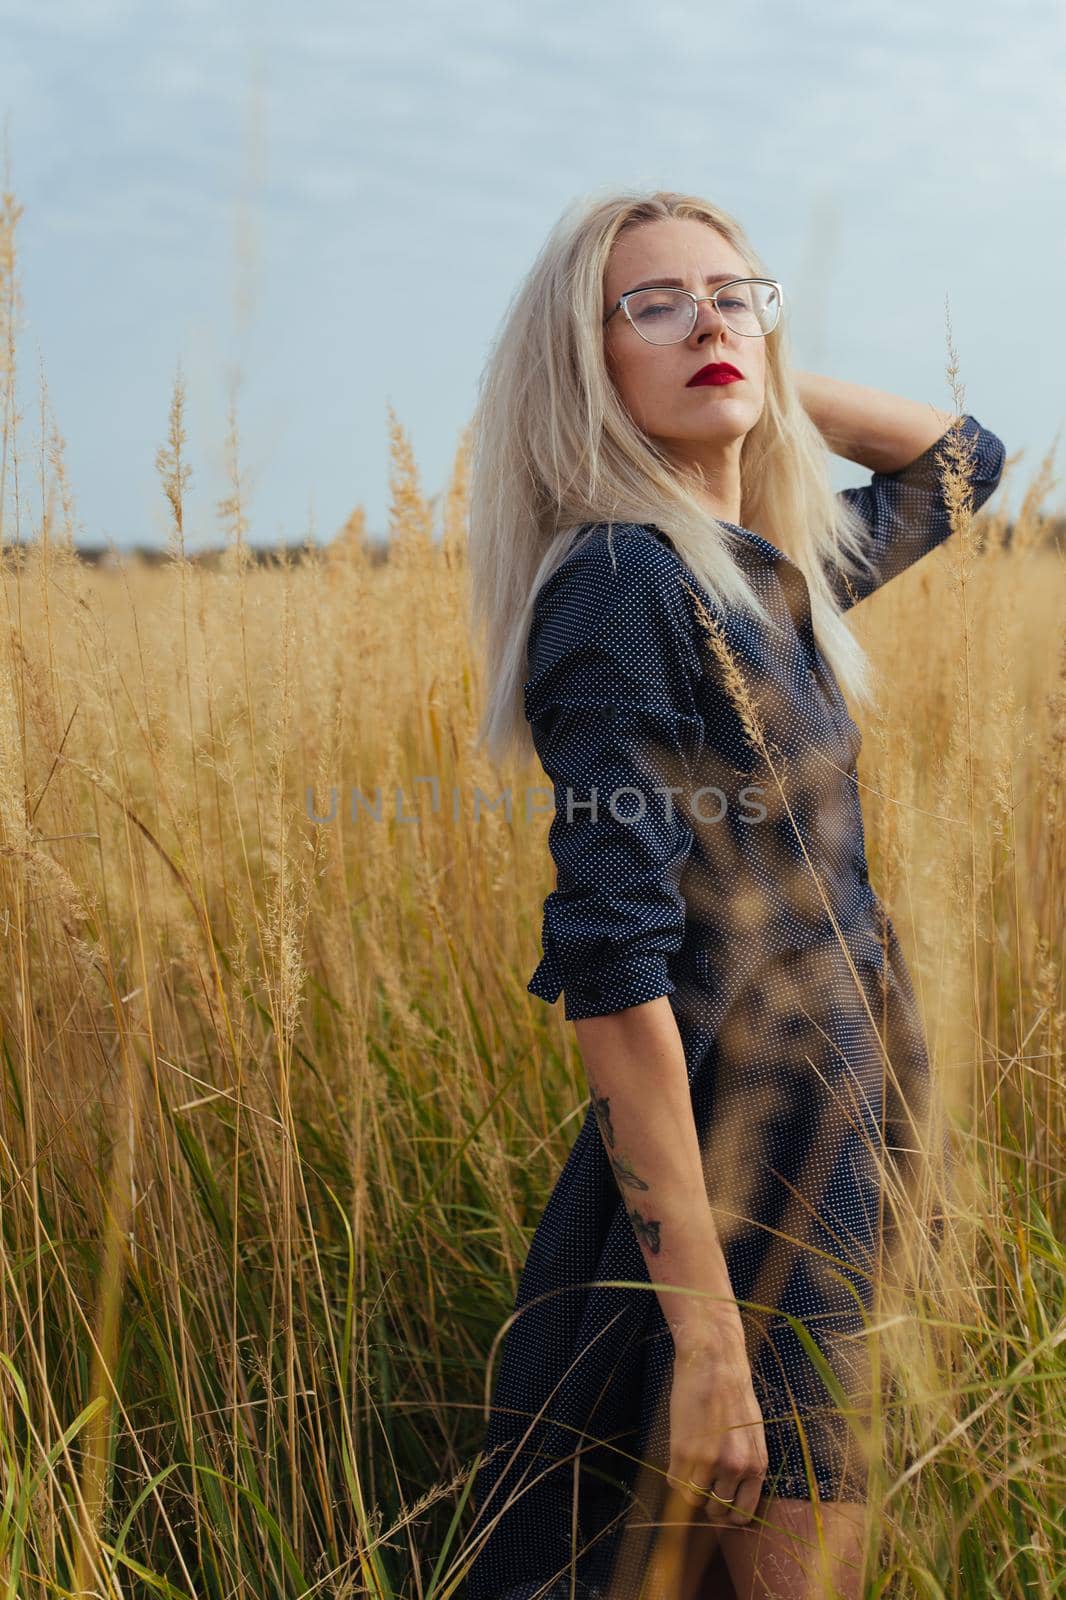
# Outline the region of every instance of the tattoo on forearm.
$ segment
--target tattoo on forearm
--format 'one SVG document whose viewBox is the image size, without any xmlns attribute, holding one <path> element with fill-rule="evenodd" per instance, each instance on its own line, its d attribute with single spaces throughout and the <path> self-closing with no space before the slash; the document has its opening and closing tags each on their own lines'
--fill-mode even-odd
<svg viewBox="0 0 1066 1600">
<path fill-rule="evenodd" d="M 593 1110 L 599 1127 L 606 1144 L 612 1149 L 615 1144 L 615 1137 L 609 1111 L 609 1098 L 599 1096 L 593 1086 Z"/>
<path fill-rule="evenodd" d="M 632 1166 L 628 1158 L 609 1155 L 609 1159 L 619 1183 L 631 1188 L 642 1190 L 647 1190 L 650 1186 L 632 1170 Z"/>
<path fill-rule="evenodd" d="M 630 1159 L 613 1153 L 616 1146 L 616 1138 L 610 1114 L 609 1097 L 601 1096 L 590 1078 L 590 1086 L 592 1093 L 592 1108 L 607 1150 L 608 1157 L 619 1184 L 646 1191 L 649 1185 L 634 1172 Z"/>
<path fill-rule="evenodd" d="M 658 1254 L 660 1249 L 660 1234 L 661 1222 L 657 1220 L 645 1219 L 638 1210 L 634 1209 L 629 1215 L 639 1241 L 645 1245 L 652 1254 Z"/>
</svg>

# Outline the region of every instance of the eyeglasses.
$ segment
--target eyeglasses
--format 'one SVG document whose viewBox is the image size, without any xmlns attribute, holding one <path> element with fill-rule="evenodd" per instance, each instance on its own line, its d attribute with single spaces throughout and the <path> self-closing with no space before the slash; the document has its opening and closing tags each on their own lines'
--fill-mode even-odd
<svg viewBox="0 0 1066 1600">
<path fill-rule="evenodd" d="M 602 322 L 604 326 L 620 308 L 641 337 L 651 344 L 666 345 L 686 339 L 696 324 L 698 304 L 705 300 L 712 303 L 725 323 L 732 331 L 745 336 L 765 336 L 777 326 L 783 302 L 782 286 L 776 280 L 757 278 L 740 278 L 719 286 L 711 296 L 698 297 L 686 290 L 668 287 L 639 289 L 624 293 Z"/>
</svg>

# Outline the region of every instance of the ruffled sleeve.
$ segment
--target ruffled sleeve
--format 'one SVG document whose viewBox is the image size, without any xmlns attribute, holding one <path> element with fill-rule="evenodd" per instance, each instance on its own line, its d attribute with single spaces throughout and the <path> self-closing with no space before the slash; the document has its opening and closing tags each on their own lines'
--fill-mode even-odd
<svg viewBox="0 0 1066 1600">
<path fill-rule="evenodd" d="M 868 531 L 867 555 L 874 571 L 855 574 L 835 566 L 829 570 L 830 581 L 844 610 L 861 601 L 946 539 L 952 530 L 936 457 L 950 430 L 910 464 L 890 473 L 873 472 L 870 484 L 841 490 L 837 497 L 856 509 Z M 1005 445 L 995 434 L 985 428 L 971 415 L 965 414 L 961 426 L 964 439 L 971 441 L 972 465 L 969 471 L 973 511 L 980 509 L 999 484 L 1005 458 Z"/>
<path fill-rule="evenodd" d="M 686 913 L 679 880 L 694 839 L 685 811 L 705 732 L 694 695 L 701 667 L 680 562 L 643 527 L 614 528 L 611 547 L 599 530 L 563 563 L 538 594 L 529 639 L 529 677 L 524 686 L 525 709 L 536 751 L 553 786 L 555 810 L 547 841 L 556 867 L 556 886 L 544 902 L 542 959 L 527 986 L 529 992 L 552 1003 L 562 990 L 567 1021 L 611 1013 L 674 992 L 668 960 L 683 944 Z"/>
</svg>

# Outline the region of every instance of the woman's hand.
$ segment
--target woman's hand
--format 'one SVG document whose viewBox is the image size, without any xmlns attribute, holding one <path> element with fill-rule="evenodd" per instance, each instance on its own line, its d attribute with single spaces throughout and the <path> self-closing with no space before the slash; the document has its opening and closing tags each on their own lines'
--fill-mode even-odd
<svg viewBox="0 0 1066 1600">
<path fill-rule="evenodd" d="M 675 1340 L 675 1358 L 670 1401 L 670 1484 L 686 1506 L 704 1508 L 708 1519 L 728 1526 L 747 1523 L 756 1511 L 768 1465 L 763 1419 L 753 1388 L 750 1366 L 741 1336 L 713 1345 Z"/>
</svg>

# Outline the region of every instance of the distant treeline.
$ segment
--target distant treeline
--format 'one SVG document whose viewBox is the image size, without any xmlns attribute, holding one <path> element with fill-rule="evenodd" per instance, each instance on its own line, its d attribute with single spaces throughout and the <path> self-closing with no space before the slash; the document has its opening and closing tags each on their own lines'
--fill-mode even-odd
<svg viewBox="0 0 1066 1600">
<path fill-rule="evenodd" d="M 74 551 L 85 564 L 103 567 L 138 561 L 151 566 L 164 566 L 172 559 L 171 552 L 164 546 L 133 546 L 115 547 L 107 545 L 77 544 Z M 302 543 L 285 546 L 256 546 L 248 543 L 244 546 L 248 559 L 258 567 L 301 563 L 313 549 L 316 554 L 337 553 L 338 543 L 314 545 Z M 220 546 L 197 550 L 186 550 L 185 555 L 190 563 L 209 568 L 218 566 L 227 553 L 227 547 Z M 388 558 L 388 541 L 367 539 L 361 548 L 373 564 L 383 564 Z M 11 557 L 16 547 L 9 541 L 3 545 L 4 556 Z M 24 541 L 23 548 L 32 548 L 30 544 Z"/>
<path fill-rule="evenodd" d="M 116 548 L 106 545 L 79 544 L 75 552 L 86 564 L 103 567 L 130 561 L 139 561 L 149 565 L 165 565 L 172 557 L 166 547 L 131 546 Z M 298 544 L 274 546 L 245 545 L 248 558 L 257 566 L 268 566 L 301 563 L 313 549 L 316 554 L 337 553 L 340 541 L 310 546 L 306 541 Z M 1049 516 L 1044 524 L 1044 542 L 1051 549 L 1066 551 L 1066 516 Z M 217 566 L 226 554 L 226 547 L 220 546 L 185 552 L 190 563 L 209 568 Z M 373 564 L 383 564 L 389 560 L 389 540 L 363 538 L 360 547 Z M 1015 523 L 1007 523 L 1004 539 L 1006 545 L 1011 545 Z M 4 547 L 5 557 L 13 553 L 13 545 L 7 542 Z"/>
</svg>

